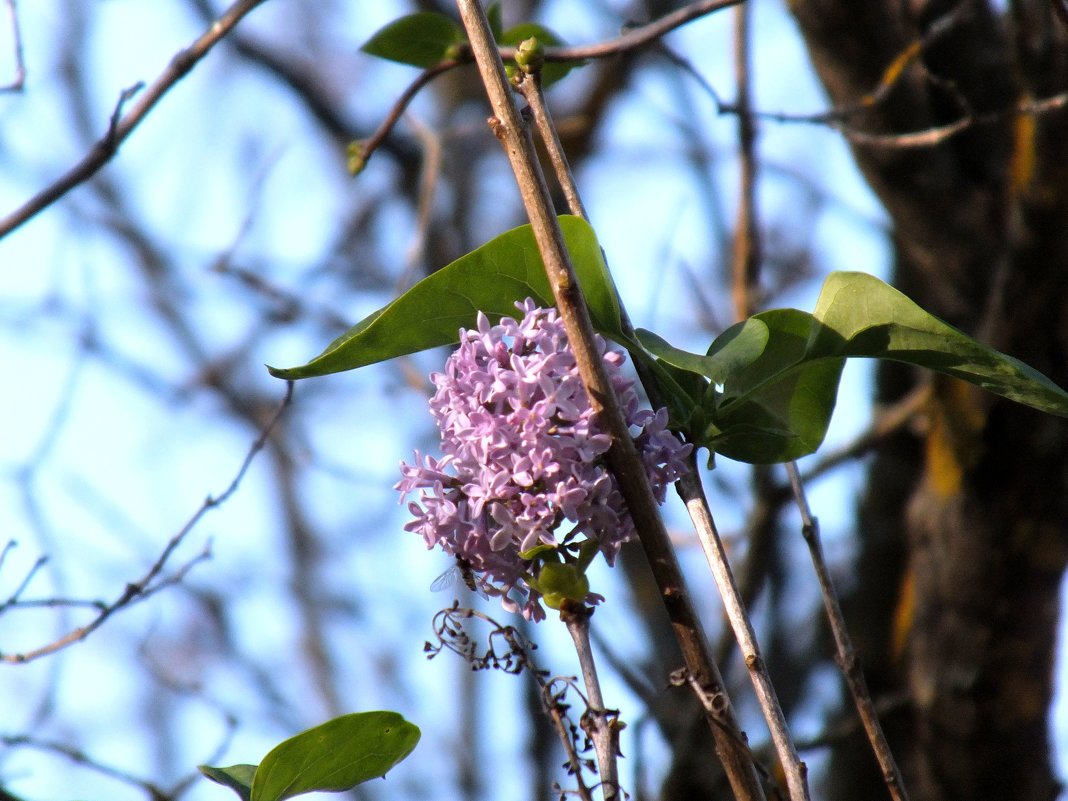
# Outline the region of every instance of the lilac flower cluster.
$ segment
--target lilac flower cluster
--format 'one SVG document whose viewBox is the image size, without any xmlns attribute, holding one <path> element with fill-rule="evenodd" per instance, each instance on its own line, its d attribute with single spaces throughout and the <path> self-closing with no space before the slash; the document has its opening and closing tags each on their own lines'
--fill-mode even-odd
<svg viewBox="0 0 1068 801">
<path fill-rule="evenodd" d="M 611 439 L 598 427 L 557 310 L 538 308 L 530 299 L 516 305 L 523 314 L 521 321 L 505 317 L 495 326 L 479 312 L 476 330 L 461 330 L 459 348 L 448 358 L 444 372 L 430 376 L 438 389 L 429 404 L 441 434 L 442 459 L 415 454 L 414 465 L 401 463 L 403 479 L 395 486 L 403 495 L 420 489 L 419 501 L 408 503 L 414 518 L 404 529 L 421 533 L 429 549 L 437 545 L 469 564 L 481 591 L 501 597 L 504 607 L 534 619 L 544 618 L 537 591 L 526 582 L 530 564 L 519 555 L 540 544 L 570 544 L 593 538 L 610 564 L 635 530 L 614 478 L 603 462 Z M 683 444 L 667 430 L 667 411 L 641 409 L 632 383 L 619 372 L 625 356 L 598 339 L 604 362 L 628 423 L 639 430 L 635 437 L 657 499 L 662 502 L 668 485 L 680 476 L 692 446 Z"/>
</svg>

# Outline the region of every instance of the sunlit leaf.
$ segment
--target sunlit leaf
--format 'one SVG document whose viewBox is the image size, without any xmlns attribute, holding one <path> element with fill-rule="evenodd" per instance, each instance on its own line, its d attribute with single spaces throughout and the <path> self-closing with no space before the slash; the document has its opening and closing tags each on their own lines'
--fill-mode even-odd
<svg viewBox="0 0 1068 801">
<path fill-rule="evenodd" d="M 305 365 L 288 369 L 268 368 L 278 378 L 299 379 L 349 370 L 458 341 L 458 330 L 475 326 L 477 311 L 483 311 L 494 323 L 503 316 L 517 316 L 515 302 L 530 297 L 546 307 L 554 302 L 530 225 L 508 231 L 417 283 L 395 301 L 366 318 L 329 345 L 322 354 Z M 593 229 L 580 218 L 564 215 L 558 220 L 595 326 L 606 336 L 621 339 L 619 302 Z"/>
<path fill-rule="evenodd" d="M 1039 372 L 1019 360 L 984 345 L 928 313 L 900 292 L 871 275 L 854 272 L 838 272 L 827 277 L 813 315 L 822 324 L 809 347 L 810 358 L 830 355 L 889 359 L 927 368 L 962 379 L 993 393 L 1048 413 L 1068 417 L 1068 393 Z"/>
<path fill-rule="evenodd" d="M 198 767 L 199 771 L 208 778 L 235 791 L 243 801 L 250 801 L 252 782 L 258 766 L 246 764 L 238 764 L 226 767 L 215 767 L 203 765 Z"/>
<path fill-rule="evenodd" d="M 442 14 L 431 12 L 419 12 L 399 18 L 378 31 L 360 48 L 363 52 L 380 58 L 424 68 L 432 66 L 449 57 L 457 45 L 466 41 L 464 30 L 453 20 Z"/>
<path fill-rule="evenodd" d="M 420 738 L 420 729 L 395 712 L 379 711 L 345 715 L 308 730 L 279 744 L 263 760 L 254 775 L 250 801 L 279 801 L 308 792 L 319 791 L 337 792 L 347 790 L 370 779 L 383 776 L 414 749 Z"/>
<path fill-rule="evenodd" d="M 793 459 L 814 451 L 823 440 L 834 404 L 844 357 L 882 358 L 927 368 L 970 382 L 993 393 L 1050 413 L 1068 417 L 1068 394 L 1042 374 L 1018 360 L 987 347 L 923 310 L 906 296 L 873 276 L 859 272 L 832 273 L 826 280 L 812 316 L 795 310 L 775 310 L 754 316 L 768 326 L 770 337 L 759 359 L 730 374 L 718 403 L 706 410 L 712 422 L 707 443 L 722 455 L 748 462 L 775 462 Z"/>
</svg>

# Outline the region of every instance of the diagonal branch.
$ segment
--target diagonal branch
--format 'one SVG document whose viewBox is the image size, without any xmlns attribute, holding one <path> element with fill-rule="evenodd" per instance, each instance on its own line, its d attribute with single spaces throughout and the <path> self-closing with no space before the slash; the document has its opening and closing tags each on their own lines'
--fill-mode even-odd
<svg viewBox="0 0 1068 801">
<path fill-rule="evenodd" d="M 73 629 L 65 635 L 52 642 L 29 651 L 18 653 L 0 653 L 0 664 L 20 664 L 29 662 L 56 652 L 85 639 L 117 612 L 155 593 L 164 587 L 180 582 L 191 568 L 208 555 L 206 550 L 169 576 L 161 577 L 169 559 L 203 517 L 210 511 L 222 505 L 237 491 L 255 456 L 266 444 L 273 430 L 291 401 L 293 392 L 293 382 L 288 382 L 285 396 L 248 451 L 234 478 L 220 495 L 208 497 L 180 530 L 174 534 L 146 573 L 136 582 L 128 583 L 119 596 L 110 603 L 99 606 L 97 615 L 88 623 Z M 11 606 L 25 605 L 29 602 L 19 602 Z"/>
<path fill-rule="evenodd" d="M 613 441 L 606 457 L 636 526 L 689 670 L 703 691 L 719 700 L 705 709 L 717 750 L 736 797 L 745 801 L 764 798 L 752 759 L 727 697 L 722 680 L 685 584 L 645 472 L 596 347 L 589 313 L 574 274 L 529 131 L 515 104 L 501 58 L 478 0 L 456 0 L 495 116 L 490 119 L 491 128 L 504 148 L 515 176 L 578 367 L 591 402 Z"/>
<path fill-rule="evenodd" d="M 169 90 L 188 73 L 243 18 L 266 0 L 238 0 L 188 47 L 178 52 L 157 79 L 142 92 L 139 100 L 123 113 L 124 105 L 140 87 L 124 91 L 105 134 L 73 168 L 0 221 L 0 238 L 5 236 L 63 197 L 69 191 L 90 179 L 114 157 L 121 145 Z"/>
</svg>

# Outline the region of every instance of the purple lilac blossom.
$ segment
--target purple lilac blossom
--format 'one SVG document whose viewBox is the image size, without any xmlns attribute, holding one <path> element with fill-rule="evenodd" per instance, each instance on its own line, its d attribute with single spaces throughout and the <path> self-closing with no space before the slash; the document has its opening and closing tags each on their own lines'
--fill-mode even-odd
<svg viewBox="0 0 1068 801">
<path fill-rule="evenodd" d="M 447 361 L 443 372 L 430 375 L 437 389 L 429 404 L 441 435 L 442 459 L 415 452 L 414 464 L 401 463 L 402 480 L 395 486 L 403 495 L 421 489 L 418 501 L 407 504 L 414 518 L 404 529 L 422 534 L 428 548 L 436 546 L 468 563 L 482 592 L 500 597 L 505 608 L 536 620 L 544 617 L 538 594 L 524 579 L 531 565 L 519 555 L 538 545 L 594 539 L 610 565 L 624 543 L 636 533 L 615 480 L 603 460 L 611 438 L 599 428 L 556 309 L 539 308 L 529 299 L 516 305 L 523 315 L 520 321 L 505 317 L 495 326 L 480 311 L 476 330 L 460 330 L 460 345 Z M 692 446 L 681 442 L 667 429 L 668 411 L 641 409 L 633 383 L 620 373 L 625 354 L 609 348 L 599 336 L 596 341 L 625 417 L 632 428 L 657 501 L 663 502 L 667 486 L 681 475 Z"/>
</svg>

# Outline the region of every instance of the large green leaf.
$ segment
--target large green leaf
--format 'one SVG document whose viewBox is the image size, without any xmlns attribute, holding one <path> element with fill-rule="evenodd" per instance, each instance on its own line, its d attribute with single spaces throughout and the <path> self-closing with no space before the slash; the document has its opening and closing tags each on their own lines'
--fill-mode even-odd
<svg viewBox="0 0 1068 801">
<path fill-rule="evenodd" d="M 458 341 L 458 329 L 474 327 L 478 310 L 494 321 L 518 314 L 514 304 L 528 297 L 546 306 L 554 304 L 551 291 L 530 226 L 523 226 L 503 234 L 417 283 L 399 298 L 369 316 L 329 345 L 322 354 L 303 366 L 291 368 L 268 368 L 273 376 L 286 379 L 306 378 L 348 370 Z M 561 229 L 595 326 L 605 335 L 618 340 L 622 338 L 618 300 L 593 229 L 580 218 L 564 215 L 559 218 Z"/>
<path fill-rule="evenodd" d="M 308 730 L 279 744 L 263 760 L 255 772 L 250 801 L 279 801 L 308 792 L 320 791 L 337 792 L 347 790 L 367 780 L 383 776 L 414 749 L 420 738 L 420 729 L 395 712 L 379 711 L 345 715 Z"/>
<path fill-rule="evenodd" d="M 389 60 L 424 68 L 430 67 L 450 57 L 456 46 L 466 41 L 464 30 L 454 21 L 445 15 L 432 12 L 419 12 L 399 18 L 378 31 L 360 48 L 364 53 Z"/>
<path fill-rule="evenodd" d="M 706 416 L 712 421 L 702 443 L 731 458 L 756 463 L 786 461 L 812 452 L 821 444 L 833 409 L 843 360 L 847 357 L 882 358 L 924 367 L 968 381 L 988 391 L 1050 413 L 1068 417 L 1068 394 L 1040 373 L 1016 359 L 985 346 L 923 310 L 903 294 L 874 277 L 863 273 L 832 273 L 825 282 L 812 315 L 794 310 L 775 310 L 754 316 L 768 326 L 769 338 L 759 357 L 753 362 L 737 361 L 726 379 L 723 394 L 706 402 Z M 694 363 L 695 354 L 688 360 L 676 356 L 676 365 L 708 376 L 707 362 Z M 740 352 L 747 357 L 750 351 L 744 347 Z"/>
<path fill-rule="evenodd" d="M 928 313 L 900 292 L 871 275 L 854 272 L 839 272 L 827 276 L 813 315 L 822 324 L 809 346 L 810 358 L 831 355 L 890 359 L 927 368 L 962 379 L 998 395 L 1049 413 L 1068 417 L 1068 393 L 1039 372 L 1019 360 L 984 345 Z"/>
</svg>

